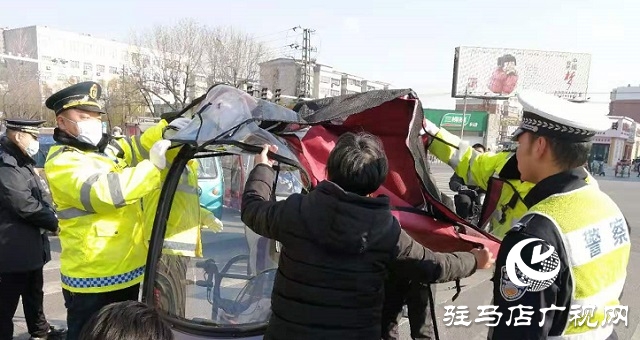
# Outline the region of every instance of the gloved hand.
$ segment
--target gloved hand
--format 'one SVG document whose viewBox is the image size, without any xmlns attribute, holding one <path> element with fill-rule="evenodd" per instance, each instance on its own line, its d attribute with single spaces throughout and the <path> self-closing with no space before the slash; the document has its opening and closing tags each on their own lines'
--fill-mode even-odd
<svg viewBox="0 0 640 340">
<path fill-rule="evenodd" d="M 172 122 L 168 125 L 163 134 L 163 138 L 167 139 L 171 138 L 179 131 L 188 125 L 191 121 L 191 119 L 183 117 L 179 117 L 171 121 Z"/>
<path fill-rule="evenodd" d="M 423 128 L 420 133 L 420 135 L 428 134 L 432 136 L 434 136 L 438 133 L 440 128 L 432 122 L 429 120 L 425 118 L 424 120 L 423 118 Z"/>
<path fill-rule="evenodd" d="M 149 160 L 160 170 L 165 169 L 166 165 L 166 158 L 165 154 L 172 143 L 168 140 L 164 139 L 155 143 L 150 150 L 149 155 Z"/>
<path fill-rule="evenodd" d="M 223 230 L 223 223 L 217 218 L 209 211 L 203 208 L 201 208 L 201 223 L 202 227 L 207 228 L 217 233 Z"/>
</svg>

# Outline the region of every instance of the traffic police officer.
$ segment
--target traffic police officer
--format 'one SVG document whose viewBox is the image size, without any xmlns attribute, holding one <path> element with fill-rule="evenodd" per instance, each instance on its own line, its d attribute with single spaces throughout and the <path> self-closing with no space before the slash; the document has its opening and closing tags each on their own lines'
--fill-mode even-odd
<svg viewBox="0 0 640 340">
<path fill-rule="evenodd" d="M 591 138 L 598 132 L 605 132 L 611 126 L 606 116 L 587 112 L 583 105 L 569 102 L 548 94 L 524 90 L 518 96 L 524 110 L 522 124 L 513 137 L 519 142 L 516 154 L 520 179 L 535 184 L 523 201 L 529 210 L 504 238 L 497 258 L 494 279 L 494 304 L 503 315 L 498 324 L 490 329 L 488 339 L 617 339 L 613 326 L 605 320 L 606 310 L 618 306 L 625 281 L 630 252 L 630 241 L 626 220 L 614 201 L 598 188 L 585 182 L 587 176 L 582 166 L 588 158 L 591 146 Z M 530 318 L 531 324 L 521 325 L 515 324 L 519 317 Z"/>
<path fill-rule="evenodd" d="M 198 188 L 198 163 L 197 159 L 191 159 L 187 164 L 182 173 L 172 204 L 171 212 L 168 218 L 162 253 L 157 271 L 156 290 L 158 300 L 155 304 L 163 310 L 177 316 L 184 317 L 186 304 L 186 272 L 191 257 L 203 257 L 201 239 L 201 227 L 205 227 L 217 232 L 221 231 L 223 227 L 222 223 L 209 211 L 200 207 Z M 147 129 L 143 135 L 132 137 L 131 146 L 132 152 L 140 159 L 147 158 L 155 140 L 166 138 L 170 138 L 192 120 L 172 112 L 163 115 L 160 123 Z M 160 196 L 160 188 L 148 194 L 144 199 L 144 213 L 147 226 L 152 226 Z M 181 148 L 173 148 L 166 153 L 167 163 L 171 164 Z M 168 172 L 168 167 L 161 171 L 162 182 L 166 179 Z M 150 240 L 151 228 L 146 228 L 146 239 Z M 128 154 L 126 145 L 121 151 Z"/>
<path fill-rule="evenodd" d="M 48 323 L 43 312 L 43 266 L 51 259 L 48 237 L 44 231 L 57 232 L 58 222 L 53 208 L 45 201 L 40 179 L 33 167 L 35 162 L 33 157 L 39 152 L 38 127 L 45 121 L 19 120 L 6 119 L 6 135 L 0 139 L 0 340 L 12 339 L 14 330 L 12 319 L 21 296 L 26 323 L 32 339 L 50 339 L 63 334 L 64 330 L 55 328 Z"/>
<path fill-rule="evenodd" d="M 66 88 L 54 94 L 46 100 L 46 106 L 55 112 L 57 127 L 54 131 L 54 139 L 59 143 L 51 147 L 45 166 L 45 172 L 60 221 L 61 261 L 61 279 L 67 312 L 68 340 L 76 340 L 83 326 L 90 317 L 102 307 L 112 302 L 138 299 L 139 287 L 144 272 L 147 250 L 144 240 L 144 223 L 141 199 L 160 186 L 160 170 L 166 167 L 164 155 L 170 143 L 164 140 L 155 144 L 150 153 L 150 160 L 140 160 L 134 168 L 107 150 L 111 136 L 103 132 L 101 117 L 105 113 L 98 102 L 101 92 L 101 86 L 94 82 L 83 82 Z"/>
<path fill-rule="evenodd" d="M 524 198 L 535 185 L 530 182 L 521 180 L 518 168 L 518 162 L 514 150 L 506 150 L 498 153 L 488 152 L 481 153 L 473 149 L 470 144 L 445 130 L 440 128 L 425 118 L 423 133 L 429 134 L 428 150 L 440 160 L 452 167 L 456 174 L 464 180 L 466 185 L 478 187 L 486 192 L 480 221 L 478 226 L 489 231 L 495 236 L 501 239 L 517 222 L 527 210 Z M 424 306 L 425 313 L 412 313 L 409 318 L 412 330 L 412 335 L 416 338 L 430 338 L 433 332 L 431 322 L 428 318 L 429 296 L 426 286 L 422 285 L 412 285 L 408 291 L 402 287 L 408 285 L 399 280 L 395 288 L 389 284 L 386 289 L 390 292 L 406 291 L 409 297 L 413 297 L 411 302 L 414 306 L 414 310 L 420 309 L 420 305 Z M 597 186 L 595 179 L 589 175 L 585 168 L 575 170 L 584 172 L 585 182 Z M 395 325 L 382 325 L 393 330 Z M 394 295 L 386 299 L 398 299 Z"/>
</svg>

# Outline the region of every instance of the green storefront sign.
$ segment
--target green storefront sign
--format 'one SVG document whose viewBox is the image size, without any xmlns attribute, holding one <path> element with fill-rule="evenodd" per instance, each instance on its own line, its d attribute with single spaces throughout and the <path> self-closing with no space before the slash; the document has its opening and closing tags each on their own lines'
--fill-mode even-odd
<svg viewBox="0 0 640 340">
<path fill-rule="evenodd" d="M 461 128 L 463 120 L 463 112 L 458 110 L 448 110 L 424 109 L 424 116 L 437 125 L 448 130 L 459 131 Z M 472 132 L 481 132 L 486 131 L 487 127 L 488 113 L 483 111 L 467 111 L 464 117 L 464 130 Z"/>
</svg>

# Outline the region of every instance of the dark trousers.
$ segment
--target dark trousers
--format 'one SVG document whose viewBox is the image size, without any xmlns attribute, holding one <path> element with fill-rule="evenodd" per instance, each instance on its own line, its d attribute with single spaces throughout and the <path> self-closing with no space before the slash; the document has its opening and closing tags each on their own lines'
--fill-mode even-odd
<svg viewBox="0 0 640 340">
<path fill-rule="evenodd" d="M 67 309 L 67 325 L 68 331 L 66 340 L 77 340 L 84 326 L 94 314 L 98 312 L 103 307 L 112 303 L 130 300 L 137 301 L 139 295 L 140 283 L 131 287 L 111 292 L 97 293 L 76 293 L 63 289 L 63 294 L 65 301 L 65 306 Z"/>
<path fill-rule="evenodd" d="M 412 339 L 435 339 L 430 306 L 431 301 L 429 295 L 429 285 L 414 281 L 410 281 L 391 273 L 388 280 L 385 283 L 385 298 L 382 315 L 382 340 L 395 340 L 400 339 L 399 334 L 398 324 L 402 317 L 402 309 L 405 304 L 408 308 L 408 315 Z M 435 286 L 432 291 L 435 300 Z"/>
<path fill-rule="evenodd" d="M 15 313 L 21 296 L 25 318 L 29 332 L 32 337 L 45 337 L 49 330 L 49 325 L 46 320 L 43 310 L 43 268 L 27 272 L 5 273 L 0 273 L 0 340 L 12 339 L 14 330 L 13 319 Z"/>
</svg>

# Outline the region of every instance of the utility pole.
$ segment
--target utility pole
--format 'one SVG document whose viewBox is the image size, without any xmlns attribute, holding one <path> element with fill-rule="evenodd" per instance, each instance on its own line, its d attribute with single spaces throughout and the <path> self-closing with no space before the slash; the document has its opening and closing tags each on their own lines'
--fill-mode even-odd
<svg viewBox="0 0 640 340">
<path fill-rule="evenodd" d="M 311 34 L 315 32 L 315 30 L 307 28 L 303 28 L 302 58 L 301 60 L 302 66 L 302 71 L 300 75 L 298 90 L 298 97 L 310 97 L 311 78 L 312 72 L 311 66 L 312 68 L 311 52 L 317 50 L 313 47 L 311 47 Z"/>
<path fill-rule="evenodd" d="M 465 90 L 465 93 L 463 101 L 463 115 L 461 124 L 460 135 L 460 139 L 462 142 L 463 138 L 464 129 L 466 114 L 467 108 L 468 88 L 468 84 Z"/>
</svg>

